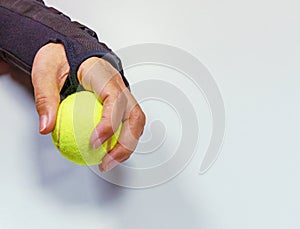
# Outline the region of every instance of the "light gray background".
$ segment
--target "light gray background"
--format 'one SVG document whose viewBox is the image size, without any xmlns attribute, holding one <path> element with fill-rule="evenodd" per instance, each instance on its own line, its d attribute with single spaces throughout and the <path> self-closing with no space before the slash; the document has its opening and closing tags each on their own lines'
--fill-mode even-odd
<svg viewBox="0 0 300 229">
<path fill-rule="evenodd" d="M 46 0 L 48 4 L 56 7 L 75 19 L 88 25 L 98 33 L 100 39 L 115 49 L 146 42 L 156 42 L 180 47 L 194 55 L 207 66 L 217 83 L 224 98 L 227 115 L 226 122 L 226 135 L 221 154 L 214 166 L 204 175 L 199 175 L 198 171 L 208 139 L 210 129 L 208 113 L 205 103 L 199 102 L 198 109 L 204 113 L 199 114 L 203 124 L 197 153 L 191 162 L 181 174 L 166 184 L 150 189 L 136 190 L 117 187 L 99 178 L 87 168 L 73 165 L 59 155 L 52 144 L 50 136 L 39 136 L 38 131 L 38 120 L 32 99 L 22 87 L 7 76 L 0 76 L 0 103 L 2 108 L 0 113 L 1 135 L 0 151 L 2 155 L 0 170 L 1 187 L 0 192 L 0 228 L 6 229 L 25 228 L 105 228 L 109 229 L 130 228 L 190 228 L 219 229 L 262 228 L 283 229 L 300 227 L 300 187 L 299 120 L 300 112 L 298 99 L 300 98 L 299 86 L 300 32 L 299 2 L 290 0 L 284 1 L 257 0 L 251 1 L 191 1 L 139 1 L 135 0 L 121 1 L 96 1 Z M 161 104 L 150 103 L 143 106 L 154 116 L 156 110 L 164 109 Z M 140 78 L 151 77 L 147 72 L 140 71 Z M 128 76 L 133 83 L 137 78 L 136 73 Z M 164 77 L 158 69 L 153 77 Z M 169 132 L 177 132 L 176 124 Z M 191 99 L 198 97 L 191 92 Z"/>
</svg>

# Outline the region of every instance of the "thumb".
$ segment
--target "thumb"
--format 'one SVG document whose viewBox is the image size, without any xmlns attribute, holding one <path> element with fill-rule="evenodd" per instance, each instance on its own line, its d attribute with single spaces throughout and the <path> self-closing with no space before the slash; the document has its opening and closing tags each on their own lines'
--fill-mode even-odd
<svg viewBox="0 0 300 229">
<path fill-rule="evenodd" d="M 32 81 L 34 89 L 36 107 L 39 117 L 39 130 L 41 134 L 47 134 L 51 132 L 54 128 L 56 119 L 57 112 L 60 100 L 59 90 L 59 86 L 56 79 L 56 75 L 52 76 L 48 71 L 48 75 L 40 75 L 33 72 L 32 75 Z"/>
<path fill-rule="evenodd" d="M 57 112 L 60 100 L 60 91 L 68 75 L 69 71 L 69 67 L 63 45 L 54 43 L 49 43 L 41 48 L 37 53 L 34 59 L 31 73 L 32 77 L 32 82 L 34 89 L 36 107 L 39 117 L 39 130 L 41 134 L 48 134 L 53 130 L 55 125 Z"/>
</svg>

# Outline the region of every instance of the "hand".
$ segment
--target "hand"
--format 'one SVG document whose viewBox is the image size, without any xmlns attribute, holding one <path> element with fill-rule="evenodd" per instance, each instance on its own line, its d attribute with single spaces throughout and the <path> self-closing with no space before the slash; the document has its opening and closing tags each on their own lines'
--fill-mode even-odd
<svg viewBox="0 0 300 229">
<path fill-rule="evenodd" d="M 117 129 L 118 129 L 120 122 L 123 122 L 121 132 L 116 146 L 103 158 L 102 163 L 99 167 L 100 171 L 108 171 L 120 163 L 128 159 L 134 150 L 143 131 L 145 123 L 145 115 L 135 99 L 126 87 L 119 72 L 106 61 L 96 57 L 92 57 L 82 63 L 78 71 L 78 79 L 85 89 L 95 92 L 99 97 L 100 102 L 103 104 L 103 108 L 102 119 L 93 132 L 91 138 L 91 145 L 95 148 L 99 147 L 103 142 L 110 138 Z"/>
<path fill-rule="evenodd" d="M 104 141 L 111 137 L 116 130 L 121 122 L 123 122 L 122 128 L 117 145 L 103 158 L 102 163 L 98 168 L 102 171 L 108 171 L 120 163 L 128 159 L 134 150 L 141 135 L 145 124 L 145 116 L 140 107 L 132 95 L 126 87 L 119 72 L 106 61 L 96 57 L 91 57 L 82 63 L 79 68 L 77 76 L 79 81 L 85 89 L 95 92 L 99 97 L 100 102 L 103 104 L 103 109 L 102 120 L 96 127 L 91 137 L 91 145 L 95 148 L 99 147 Z M 48 134 L 54 129 L 57 112 L 60 100 L 60 91 L 69 73 L 70 69 L 65 52 L 63 44 L 50 43 L 41 48 L 37 53 L 34 60 L 32 70 L 32 84 L 33 84 L 37 110 L 39 115 L 40 123 L 40 133 L 44 134 Z"/>
</svg>

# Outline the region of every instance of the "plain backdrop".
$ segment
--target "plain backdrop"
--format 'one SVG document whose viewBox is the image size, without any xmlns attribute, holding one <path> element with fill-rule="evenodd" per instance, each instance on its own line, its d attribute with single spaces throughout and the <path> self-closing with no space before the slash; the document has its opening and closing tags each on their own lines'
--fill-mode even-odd
<svg viewBox="0 0 300 229">
<path fill-rule="evenodd" d="M 6 75 L 0 76 L 0 138 L 1 165 L 0 170 L 0 229 L 31 228 L 68 228 L 77 229 L 86 228 L 125 229 L 152 228 L 231 229 L 250 228 L 263 229 L 270 228 L 275 229 L 300 228 L 300 193 L 299 100 L 300 71 L 299 67 L 300 53 L 300 3 L 295 0 L 277 1 L 266 0 L 240 1 L 236 0 L 220 1 L 190 0 L 140 1 L 136 0 L 118 1 L 96 1 L 46 0 L 47 4 L 53 6 L 96 31 L 100 39 L 116 50 L 132 45 L 148 42 L 163 43 L 181 48 L 197 57 L 211 72 L 223 96 L 226 110 L 226 135 L 220 156 L 212 168 L 205 175 L 199 175 L 198 171 L 209 136 L 208 113 L 205 103 L 199 103 L 198 108 L 204 112 L 198 116 L 203 125 L 197 153 L 182 173 L 167 183 L 153 188 L 139 190 L 124 188 L 111 184 L 98 177 L 87 168 L 74 165 L 61 157 L 52 144 L 50 136 L 40 136 L 38 132 L 38 120 L 32 96 L 24 87 Z M 127 78 L 133 82 L 138 79 L 157 77 L 173 78 L 157 71 L 153 76 L 141 69 Z M 161 104 L 149 103 L 143 106 L 152 117 L 162 109 Z M 177 133 L 176 124 L 167 131 Z"/>
</svg>

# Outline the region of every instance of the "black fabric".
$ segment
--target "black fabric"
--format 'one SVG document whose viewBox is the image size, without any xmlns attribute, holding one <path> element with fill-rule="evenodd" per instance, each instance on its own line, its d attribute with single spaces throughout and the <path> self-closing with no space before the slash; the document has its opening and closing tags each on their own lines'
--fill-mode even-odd
<svg viewBox="0 0 300 229">
<path fill-rule="evenodd" d="M 70 18 L 53 8 L 45 6 L 42 0 L 0 0 L 0 58 L 18 67 L 24 71 L 30 74 L 35 54 L 41 47 L 50 42 L 58 42 L 64 45 L 70 68 L 70 73 L 61 92 L 62 98 L 76 91 L 79 85 L 77 78 L 77 71 L 79 66 L 82 62 L 90 57 L 95 56 L 100 57 L 108 61 L 119 71 L 123 78 L 125 84 L 129 89 L 129 84 L 124 75 L 120 59 L 103 43 L 99 42 L 96 32 L 77 22 L 72 22 Z"/>
</svg>

